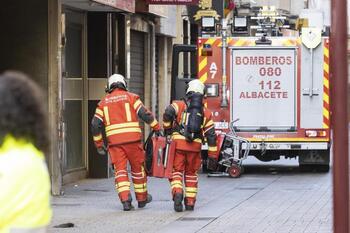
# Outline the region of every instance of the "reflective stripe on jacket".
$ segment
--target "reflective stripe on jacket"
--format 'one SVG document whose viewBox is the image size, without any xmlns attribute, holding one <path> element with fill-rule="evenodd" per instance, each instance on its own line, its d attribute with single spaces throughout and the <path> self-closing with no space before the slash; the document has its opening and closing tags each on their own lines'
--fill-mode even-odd
<svg viewBox="0 0 350 233">
<path fill-rule="evenodd" d="M 141 129 L 139 123 L 139 118 L 140 118 L 154 129 L 159 129 L 159 125 L 157 120 L 153 116 L 144 106 L 138 95 L 132 93 L 121 89 L 115 89 L 112 93 L 108 94 L 104 99 L 100 101 L 96 110 L 92 124 L 93 137 L 96 147 L 101 147 L 103 143 L 102 132 L 102 126 L 104 126 L 109 146 L 110 145 L 122 144 L 139 141 L 141 140 Z"/>
</svg>

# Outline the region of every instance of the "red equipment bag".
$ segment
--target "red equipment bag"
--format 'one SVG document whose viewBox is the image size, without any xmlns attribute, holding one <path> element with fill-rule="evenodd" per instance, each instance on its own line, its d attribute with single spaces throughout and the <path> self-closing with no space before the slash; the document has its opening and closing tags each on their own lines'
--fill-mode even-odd
<svg viewBox="0 0 350 233">
<path fill-rule="evenodd" d="M 219 160 L 220 154 L 221 149 L 222 149 L 225 138 L 225 133 L 216 133 L 216 137 L 217 153 L 216 152 L 215 157 L 218 161 Z"/>
<path fill-rule="evenodd" d="M 175 141 L 168 142 L 165 136 L 154 137 L 153 138 L 151 134 L 146 141 L 144 148 L 146 152 L 146 169 L 148 176 L 151 176 L 161 178 L 170 178 L 171 174 L 172 174 L 173 164 L 175 153 Z"/>
</svg>

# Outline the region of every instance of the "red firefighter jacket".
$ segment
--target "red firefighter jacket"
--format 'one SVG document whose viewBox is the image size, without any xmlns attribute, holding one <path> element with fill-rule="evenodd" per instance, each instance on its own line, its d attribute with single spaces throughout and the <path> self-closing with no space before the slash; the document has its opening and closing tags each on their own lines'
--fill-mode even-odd
<svg viewBox="0 0 350 233">
<path fill-rule="evenodd" d="M 159 124 L 152 114 L 144 106 L 138 95 L 132 93 L 122 89 L 117 88 L 110 93 L 106 95 L 104 99 L 100 101 L 96 109 L 92 122 L 92 130 L 94 142 L 97 148 L 101 148 L 103 144 L 102 130 L 104 125 L 107 139 L 109 145 L 114 145 L 140 141 L 141 139 L 141 129 L 139 123 L 139 118 L 149 125 L 155 130 L 159 130 Z"/>
<path fill-rule="evenodd" d="M 197 138 L 190 142 L 186 141 L 185 136 L 181 135 L 179 131 L 175 129 L 180 125 L 181 125 L 184 120 L 185 116 L 185 112 L 187 107 L 185 101 L 173 101 L 172 104 L 167 107 L 163 116 L 163 127 L 166 132 L 172 131 L 172 139 L 176 141 L 176 148 L 180 150 L 199 152 L 201 151 L 202 142 L 202 138 Z M 216 158 L 217 154 L 216 137 L 215 131 L 214 124 L 211 118 L 211 113 L 208 109 L 204 107 L 203 110 L 204 116 L 203 121 L 201 126 L 202 128 L 202 135 L 207 138 L 208 148 L 208 156 Z"/>
</svg>

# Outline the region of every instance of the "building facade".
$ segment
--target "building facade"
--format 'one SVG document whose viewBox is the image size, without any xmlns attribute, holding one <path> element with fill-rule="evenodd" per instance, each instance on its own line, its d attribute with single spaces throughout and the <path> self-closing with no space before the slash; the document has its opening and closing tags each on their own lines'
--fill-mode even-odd
<svg viewBox="0 0 350 233">
<path fill-rule="evenodd" d="M 159 116 L 170 100 L 170 77 L 172 45 L 176 40 L 180 41 L 183 36 L 183 27 L 174 30 L 173 25 L 183 25 L 182 18 L 184 8 L 180 6 L 148 6 L 144 0 L 82 0 L 78 1 L 64 0 L 33 0 L 24 2 L 12 1 L 5 2 L 0 10 L 0 16 L 3 33 L 1 38 L 0 72 L 11 69 L 23 71 L 28 74 L 44 89 L 46 98 L 43 103 L 48 108 L 51 145 L 51 152 L 47 157 L 51 178 L 53 195 L 60 195 L 63 184 L 87 177 L 100 178 L 109 177 L 111 173 L 108 158 L 98 155 L 93 145 L 90 129 L 90 124 L 97 102 L 104 96 L 107 77 L 114 73 L 122 73 L 128 80 L 128 86 L 131 91 L 137 93 L 148 107 Z"/>
</svg>

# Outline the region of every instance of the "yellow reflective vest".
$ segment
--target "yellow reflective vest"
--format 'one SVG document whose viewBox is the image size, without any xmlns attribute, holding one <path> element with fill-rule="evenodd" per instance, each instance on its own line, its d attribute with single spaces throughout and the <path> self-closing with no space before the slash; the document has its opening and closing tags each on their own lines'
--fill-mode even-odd
<svg viewBox="0 0 350 233">
<path fill-rule="evenodd" d="M 12 137 L 7 136 L 0 148 L 0 233 L 9 233 L 12 231 L 25 232 L 28 230 L 42 229 L 46 227 L 50 222 L 52 215 L 50 204 L 50 181 L 47 168 L 43 154 L 31 144 L 20 140 L 16 140 Z"/>
</svg>

